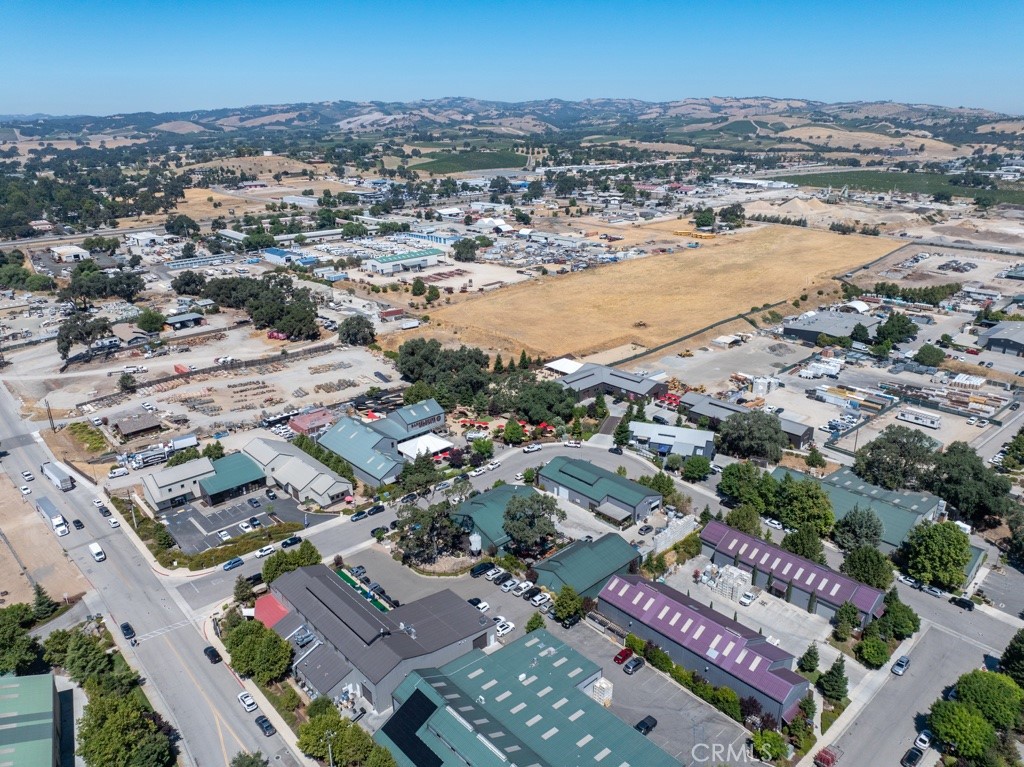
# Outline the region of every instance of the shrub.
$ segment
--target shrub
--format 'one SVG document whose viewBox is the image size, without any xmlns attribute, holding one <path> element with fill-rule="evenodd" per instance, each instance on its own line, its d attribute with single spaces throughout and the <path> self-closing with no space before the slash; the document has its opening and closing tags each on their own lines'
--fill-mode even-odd
<svg viewBox="0 0 1024 767">
<path fill-rule="evenodd" d="M 869 637 L 858 643 L 854 648 L 854 654 L 861 663 L 867 667 L 873 669 L 879 668 L 885 664 L 891 656 L 888 646 L 885 642 L 876 637 Z"/>
<path fill-rule="evenodd" d="M 301 700 L 294 688 L 289 685 L 285 685 L 283 690 L 278 699 L 280 707 L 290 711 L 293 711 L 301 705 Z"/>
<path fill-rule="evenodd" d="M 644 640 L 633 634 L 628 634 L 625 639 L 625 647 L 631 649 L 635 654 L 642 655 L 644 654 L 645 644 Z"/>
</svg>

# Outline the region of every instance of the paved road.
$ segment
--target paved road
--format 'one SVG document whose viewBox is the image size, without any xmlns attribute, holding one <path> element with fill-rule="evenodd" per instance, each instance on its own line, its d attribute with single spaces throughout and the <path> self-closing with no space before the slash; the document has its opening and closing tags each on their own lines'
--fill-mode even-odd
<svg viewBox="0 0 1024 767">
<path fill-rule="evenodd" d="M 84 598 L 91 613 L 102 613 L 128 659 L 146 680 L 146 691 L 154 705 L 181 733 L 184 764 L 192 765 L 226 764 L 238 750 L 262 751 L 279 758 L 275 764 L 296 765 L 280 737 L 264 738 L 235 699 L 242 686 L 225 665 L 211 666 L 201 651 L 208 644 L 199 625 L 191 620 L 191 614 L 157 576 L 123 531 L 111 529 L 91 503 L 96 492 L 86 484 L 68 493 L 46 492 L 68 518 L 80 518 L 86 527 L 60 539 L 71 559 L 77 564 L 95 589 Z M 41 462 L 52 459 L 42 442 L 19 440 L 16 446 L 4 441 L 3 470 L 14 476 L 24 470 L 37 471 Z M 16 404 L 5 389 L 0 389 L 0 434 L 24 433 L 24 428 Z M 139 645 L 133 649 L 122 640 L 116 626 L 123 621 L 131 622 L 139 637 Z M 87 547 L 91 541 L 99 541 L 108 557 L 104 563 L 93 562 Z M 40 534 L 50 534 L 40 520 Z"/>
</svg>

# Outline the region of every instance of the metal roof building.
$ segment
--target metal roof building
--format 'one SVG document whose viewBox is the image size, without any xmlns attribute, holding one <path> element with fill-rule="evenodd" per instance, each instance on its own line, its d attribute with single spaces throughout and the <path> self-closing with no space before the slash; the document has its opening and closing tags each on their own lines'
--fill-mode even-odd
<svg viewBox="0 0 1024 767">
<path fill-rule="evenodd" d="M 265 485 L 266 481 L 261 467 L 247 455 L 241 452 L 228 455 L 212 462 L 215 475 L 199 479 L 199 485 L 204 499 L 211 505 L 215 505 L 227 499 L 239 496 Z"/>
<path fill-rule="evenodd" d="M 0 720 L 4 737 L 0 738 L 0 764 L 39 767 L 58 767 L 62 764 L 61 755 L 61 718 L 59 701 L 52 673 L 21 676 L 0 676 Z"/>
<path fill-rule="evenodd" d="M 395 274 L 404 271 L 418 271 L 424 268 L 437 265 L 439 257 L 443 256 L 444 252 L 436 248 L 429 248 L 421 250 L 379 256 L 364 259 L 359 268 L 363 271 L 385 275 Z"/>
<path fill-rule="evenodd" d="M 478 533 L 481 537 L 482 550 L 486 551 L 492 546 L 501 551 L 510 539 L 504 529 L 504 513 L 510 500 L 516 497 L 528 498 L 536 494 L 536 489 L 520 485 L 505 484 L 485 491 L 464 501 L 451 511 L 450 516 L 469 533 Z"/>
<path fill-rule="evenodd" d="M 870 330 L 881 322 L 878 318 L 855 313 L 837 312 L 828 311 L 815 313 L 809 312 L 798 317 L 785 319 L 783 323 L 783 335 L 790 338 L 794 338 L 814 344 L 817 340 L 818 336 L 822 334 L 833 337 L 848 337 L 858 323 Z"/>
<path fill-rule="evenodd" d="M 687 410 L 687 418 L 695 423 L 703 417 L 713 424 L 718 424 L 735 414 L 745 414 L 753 411 L 742 405 L 718 399 L 691 390 L 682 395 L 680 402 Z M 784 432 L 792 445 L 801 450 L 813 440 L 813 426 L 776 415 Z"/>
<path fill-rule="evenodd" d="M 524 767 L 577 767 L 603 765 L 610 767 L 678 767 L 679 763 L 588 695 L 602 675 L 601 668 L 541 628 L 489 655 L 479 650 L 439 668 L 425 668 L 410 675 L 394 692 L 395 712 L 373 738 L 390 750 L 399 767 L 455 767 L 502 764 Z"/>
<path fill-rule="evenodd" d="M 593 541 L 577 540 L 547 559 L 535 563 L 533 568 L 537 573 L 537 584 L 557 593 L 565 585 L 572 587 L 580 596 L 595 598 L 610 576 L 627 573 L 633 563 L 639 564 L 642 555 L 619 535 L 607 533 Z"/>
<path fill-rule="evenodd" d="M 666 382 L 605 366 L 592 363 L 585 363 L 574 372 L 564 376 L 558 381 L 563 387 L 574 392 L 578 399 L 586 399 L 600 393 L 611 395 L 623 395 L 629 397 L 655 397 L 668 391 Z"/>
<path fill-rule="evenodd" d="M 539 470 L 540 486 L 556 496 L 620 523 L 626 523 L 648 515 L 660 507 L 662 500 L 661 494 L 617 474 L 592 465 L 586 461 L 558 455 Z"/>
<path fill-rule="evenodd" d="M 352 483 L 289 442 L 258 438 L 247 443 L 241 450 L 260 466 L 267 480 L 272 481 L 286 493 L 299 501 L 311 500 L 322 506 L 329 506 L 352 495 Z"/>
<path fill-rule="evenodd" d="M 386 484 L 396 478 L 400 472 L 403 464 L 397 450 L 397 439 L 383 434 L 358 420 L 348 417 L 342 417 L 337 423 L 320 437 L 318 441 L 321 445 L 347 461 L 353 468 L 357 479 L 368 485 L 377 486 Z"/>
<path fill-rule="evenodd" d="M 392 692 L 412 670 L 450 662 L 475 648 L 483 648 L 493 641 L 493 622 L 447 588 L 383 613 L 325 565 L 314 565 L 287 573 L 272 581 L 270 597 L 277 602 L 277 606 L 264 605 L 259 613 L 271 616 L 267 621 L 278 634 L 290 640 L 305 633 L 313 633 L 317 641 L 295 649 L 294 670 L 298 679 L 314 689 L 316 694 L 338 699 L 344 694 L 365 699 L 378 713 L 390 709 Z"/>
<path fill-rule="evenodd" d="M 214 476 L 214 467 L 210 458 L 203 457 L 143 476 L 142 480 L 144 496 L 154 510 L 161 511 L 187 503 L 201 496 L 200 480 Z"/>
<path fill-rule="evenodd" d="M 651 640 L 669 654 L 675 663 L 699 674 L 716 686 L 725 686 L 735 691 L 740 698 L 755 697 L 765 712 L 772 714 L 779 722 L 792 720 L 800 700 L 806 696 L 810 686 L 808 680 L 793 671 L 794 656 L 770 643 L 756 631 L 734 621 L 664 584 L 647 581 L 638 576 L 617 576 L 608 581 L 599 596 L 599 612 L 644 640 Z"/>
<path fill-rule="evenodd" d="M 714 433 L 710 431 L 635 421 L 629 423 L 631 438 L 652 452 L 662 456 L 674 453 L 685 458 L 696 455 L 711 459 L 715 456 Z"/>
<path fill-rule="evenodd" d="M 978 344 L 983 348 L 1004 354 L 1008 353 L 1018 356 L 1024 355 L 1024 322 L 1018 321 L 1003 321 L 984 331 L 980 334 Z"/>
</svg>

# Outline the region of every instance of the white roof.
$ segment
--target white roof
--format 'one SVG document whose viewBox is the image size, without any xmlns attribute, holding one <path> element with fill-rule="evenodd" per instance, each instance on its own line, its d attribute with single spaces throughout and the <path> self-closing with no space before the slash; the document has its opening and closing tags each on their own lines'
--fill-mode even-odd
<svg viewBox="0 0 1024 767">
<path fill-rule="evenodd" d="M 428 433 L 398 444 L 397 448 L 400 453 L 408 459 L 413 460 L 419 455 L 425 453 L 432 455 L 437 452 L 453 447 L 452 443 L 432 433 Z"/>
<path fill-rule="evenodd" d="M 560 358 L 545 364 L 545 367 L 559 373 L 565 375 L 569 375 L 578 371 L 584 364 L 567 358 Z"/>
<path fill-rule="evenodd" d="M 67 245 L 65 246 L 56 246 L 51 248 L 51 251 L 56 254 L 61 256 L 74 255 L 76 254 L 81 255 L 89 255 L 89 251 L 77 246 L 71 245 Z"/>
<path fill-rule="evenodd" d="M 867 314 L 870 310 L 870 306 L 864 301 L 855 300 L 845 303 L 843 308 L 849 308 L 861 314 Z"/>
<path fill-rule="evenodd" d="M 454 216 L 463 214 L 462 208 L 454 207 L 445 208 L 439 209 L 436 212 L 444 216 Z"/>
</svg>

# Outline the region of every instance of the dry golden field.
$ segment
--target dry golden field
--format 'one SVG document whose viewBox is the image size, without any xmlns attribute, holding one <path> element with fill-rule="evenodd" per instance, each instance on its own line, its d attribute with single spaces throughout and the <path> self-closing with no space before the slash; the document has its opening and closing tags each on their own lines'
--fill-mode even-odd
<svg viewBox="0 0 1024 767">
<path fill-rule="evenodd" d="M 830 278 L 881 256 L 894 249 L 890 241 L 869 237 L 841 235 L 792 227 L 768 226 L 705 242 L 701 248 L 651 256 L 566 275 L 554 275 L 473 297 L 456 305 L 430 311 L 432 337 L 518 354 L 520 349 L 549 356 L 568 354 L 582 355 L 630 343 L 650 348 L 756 306 L 796 298 L 803 293 L 810 293 L 809 303 L 816 306 L 816 289 L 835 290 Z"/>
</svg>

